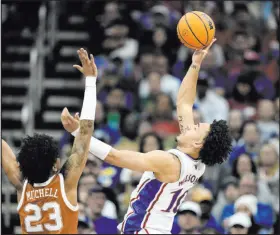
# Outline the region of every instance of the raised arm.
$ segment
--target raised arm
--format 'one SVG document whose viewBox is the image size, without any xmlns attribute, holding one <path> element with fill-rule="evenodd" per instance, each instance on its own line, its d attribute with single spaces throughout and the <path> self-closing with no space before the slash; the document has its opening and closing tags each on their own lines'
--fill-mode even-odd
<svg viewBox="0 0 280 235">
<path fill-rule="evenodd" d="M 16 189 L 17 191 L 21 191 L 22 190 L 22 186 L 21 175 L 18 163 L 14 154 L 12 150 L 8 144 L 2 139 L 2 159 L 1 157 L 2 162 L 2 166 L 8 178 L 11 183 Z"/>
<path fill-rule="evenodd" d="M 206 48 L 202 50 L 196 50 L 193 55 L 192 59 L 192 63 L 188 70 L 188 71 L 184 78 L 182 82 L 178 93 L 176 105 L 177 107 L 177 114 L 181 133 L 184 133 L 188 125 L 193 125 L 194 121 L 192 109 L 195 101 L 198 76 L 200 68 L 200 66 L 203 60 L 207 54 L 209 49 L 216 39 L 213 39 L 213 40 L 210 45 Z"/>
<path fill-rule="evenodd" d="M 69 199 L 74 202 L 76 199 L 76 195 L 78 182 L 86 163 L 89 149 L 90 139 L 91 138 L 94 126 L 94 122 L 96 105 L 96 85 L 97 69 L 92 54 L 90 60 L 87 53 L 84 49 L 80 49 L 78 53 L 82 66 L 74 65 L 75 69 L 76 68 L 84 74 L 86 78 L 86 87 L 85 89 L 83 105 L 81 113 L 81 120 L 79 121 L 80 129 L 74 141 L 71 154 L 61 169 L 61 173 L 63 173 L 65 180 L 65 190 L 68 194 L 70 193 Z M 62 112 L 69 112 L 66 108 Z"/>
</svg>

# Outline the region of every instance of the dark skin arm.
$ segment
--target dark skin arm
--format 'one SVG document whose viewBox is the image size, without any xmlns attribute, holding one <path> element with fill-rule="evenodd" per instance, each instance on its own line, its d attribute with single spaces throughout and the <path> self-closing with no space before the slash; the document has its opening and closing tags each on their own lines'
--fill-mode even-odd
<svg viewBox="0 0 280 235">
<path fill-rule="evenodd" d="M 21 175 L 18 162 L 17 161 L 15 155 L 9 145 L 2 139 L 2 159 L 1 157 L 2 162 L 2 166 L 8 178 L 11 183 L 16 189 L 19 193 L 22 189 L 22 185 L 23 187 Z"/>
<path fill-rule="evenodd" d="M 73 145 L 71 155 L 63 166 L 61 170 L 61 171 L 64 175 L 65 179 L 65 190 L 68 191 L 75 190 L 75 193 L 78 185 L 78 183 L 79 179 L 85 166 L 87 159 L 89 147 L 90 139 L 92 135 L 94 123 L 90 120 L 81 120 L 80 123 L 80 131 L 76 137 Z"/>
<path fill-rule="evenodd" d="M 77 204 L 77 192 L 78 182 L 86 164 L 87 159 L 88 155 L 90 141 L 94 127 L 94 120 L 80 120 L 79 125 L 80 123 L 80 130 L 75 139 L 72 149 L 71 155 L 61 169 L 61 173 L 63 173 L 65 180 L 65 189 L 67 196 L 68 200 L 73 204 Z M 78 69 L 81 73 L 83 73 L 85 77 L 92 76 L 97 77 L 97 69 L 92 54 L 90 60 L 87 53 L 82 47 L 78 52 L 79 57 L 82 64 L 82 67 L 78 65 L 73 66 Z M 69 111 L 65 108 L 62 112 L 66 113 Z M 61 117 L 63 122 L 63 115 Z"/>
</svg>

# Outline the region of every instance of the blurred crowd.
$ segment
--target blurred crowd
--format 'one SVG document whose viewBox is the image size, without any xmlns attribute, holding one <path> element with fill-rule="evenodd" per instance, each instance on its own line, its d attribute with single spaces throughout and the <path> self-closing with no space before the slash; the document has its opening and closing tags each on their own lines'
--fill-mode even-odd
<svg viewBox="0 0 280 235">
<path fill-rule="evenodd" d="M 97 87 L 98 97 L 96 112 L 94 136 L 118 149 L 132 150 L 146 152 L 159 149 L 165 150 L 176 147 L 175 138 L 179 131 L 176 113 L 176 96 L 182 80 L 190 64 L 193 51 L 180 44 L 176 32 L 176 24 L 184 12 L 195 10 L 202 11 L 210 15 L 215 23 L 217 40 L 202 64 L 197 87 L 197 96 L 193 111 L 195 122 L 211 122 L 215 119 L 227 119 L 233 139 L 233 151 L 224 164 L 207 168 L 198 185 L 189 192 L 175 219 L 172 234 L 276 234 L 279 230 L 279 70 L 277 62 L 279 58 L 278 26 L 279 20 L 279 3 L 268 1 L 253 2 L 241 1 L 236 2 L 230 1 L 128 1 L 124 2 L 96 1 L 85 1 L 83 7 L 90 36 L 87 48 L 95 57 L 99 75 Z M 117 227 L 128 207 L 131 193 L 138 183 L 142 173 L 119 168 L 100 161 L 96 158 L 90 158 L 80 180 L 78 194 L 80 211 L 79 220 L 79 233 L 117 234 Z M 74 139 L 66 131 L 60 141 L 61 153 L 67 157 Z"/>
<path fill-rule="evenodd" d="M 176 37 L 176 25 L 183 12 L 194 10 L 204 11 L 212 17 L 216 25 L 216 33 L 217 41 L 210 51 L 201 68 L 197 90 L 197 97 L 194 108 L 195 122 L 211 122 L 215 119 L 227 119 L 233 138 L 233 151 L 227 162 L 222 165 L 209 167 L 197 186 L 190 191 L 175 220 L 172 233 L 177 234 L 193 233 L 214 234 L 227 233 L 236 234 L 241 233 L 260 234 L 277 233 L 279 224 L 279 90 L 279 69 L 277 63 L 279 56 L 279 44 L 277 38 L 279 10 L 275 4 L 269 1 L 248 3 L 244 1 L 223 3 L 190 1 L 186 3 L 179 1 L 134 1 L 122 3 L 110 2 L 105 3 L 93 2 L 87 5 L 87 22 L 91 37 L 88 48 L 94 55 L 99 70 L 98 97 L 94 136 L 120 149 L 134 150 L 144 152 L 159 149 L 168 149 L 176 146 L 175 138 L 179 131 L 176 114 L 176 96 L 181 82 L 191 62 L 192 51 L 181 45 Z M 95 158 L 89 160 L 80 182 L 79 192 L 80 216 L 79 232 L 117 233 L 116 226 L 126 211 L 131 193 L 138 183 L 142 173 L 118 168 L 102 162 Z M 70 149 L 73 140 L 66 132 L 61 142 L 62 148 Z"/>
</svg>

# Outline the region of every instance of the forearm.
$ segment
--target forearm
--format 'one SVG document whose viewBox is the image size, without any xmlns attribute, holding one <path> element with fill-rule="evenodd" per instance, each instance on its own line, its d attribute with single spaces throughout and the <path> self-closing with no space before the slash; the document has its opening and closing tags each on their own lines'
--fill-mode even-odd
<svg viewBox="0 0 280 235">
<path fill-rule="evenodd" d="M 1 159 L 2 163 L 2 166 L 10 182 L 15 186 L 17 190 L 20 190 L 22 185 L 21 180 L 20 172 L 18 164 L 15 156 L 12 150 L 7 143 L 3 140 L 2 141 L 2 155 Z"/>
<path fill-rule="evenodd" d="M 86 77 L 86 86 L 84 96 L 83 104 L 81 114 L 79 131 L 78 131 L 74 141 L 71 154 L 69 158 L 66 162 L 62 169 L 65 175 L 69 176 L 70 171 L 71 173 L 71 180 L 73 179 L 77 180 L 84 167 L 86 163 L 89 149 L 90 139 L 91 138 L 94 126 L 94 122 L 96 105 L 96 78 L 92 77 Z"/>
<path fill-rule="evenodd" d="M 119 150 L 112 148 L 104 160 L 105 161 L 110 164 L 113 165 L 117 166 L 121 168 L 126 168 L 134 171 L 138 171 L 142 172 L 147 171 L 152 171 L 152 165 L 146 164 L 148 163 L 143 162 L 144 154 L 139 152 L 132 151 L 126 150 Z"/>
<path fill-rule="evenodd" d="M 84 162 L 86 161 L 89 149 L 90 143 L 90 139 L 92 135 L 94 125 L 94 121 L 92 120 L 81 120 L 80 123 L 80 130 L 77 136 L 74 141 L 72 149 L 72 155 L 75 154 L 81 157 L 75 157 L 75 165 L 78 167 Z"/>
<path fill-rule="evenodd" d="M 177 98 L 177 106 L 184 105 L 194 106 L 193 105 L 195 101 L 197 85 L 198 76 L 200 68 L 200 65 L 198 64 L 192 63 L 188 70 L 188 71 L 183 80 L 180 87 Z"/>
</svg>

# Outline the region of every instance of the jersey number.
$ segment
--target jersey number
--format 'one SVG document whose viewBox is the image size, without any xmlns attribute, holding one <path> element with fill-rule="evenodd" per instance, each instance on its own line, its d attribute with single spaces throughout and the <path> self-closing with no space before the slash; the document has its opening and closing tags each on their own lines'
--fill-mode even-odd
<svg viewBox="0 0 280 235">
<path fill-rule="evenodd" d="M 24 221 L 26 230 L 26 232 L 43 232 L 45 227 L 45 230 L 50 231 L 57 231 L 61 229 L 63 224 L 62 223 L 61 212 L 59 204 L 55 202 L 47 202 L 46 204 L 45 202 L 41 208 L 38 205 L 29 203 L 24 207 L 24 211 L 28 213 L 32 211 L 35 212 L 31 215 L 26 216 Z M 31 225 L 31 223 L 35 223 L 41 220 L 42 219 L 42 215 L 41 211 L 47 211 L 49 210 L 53 210 L 53 213 L 49 213 L 49 220 L 50 220 L 54 221 L 51 223 L 39 224 L 35 225 Z"/>
<path fill-rule="evenodd" d="M 185 196 L 187 192 L 187 191 L 182 195 L 179 197 L 179 196 L 183 189 L 182 189 L 172 192 L 173 196 L 171 201 L 167 209 L 161 211 L 166 212 L 170 212 L 172 210 L 173 213 L 176 213 L 180 204 L 181 204 L 181 201 Z M 172 209 L 173 207 L 173 211 Z"/>
</svg>

